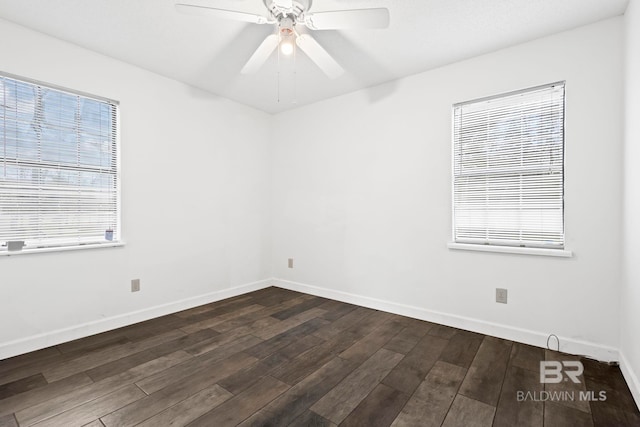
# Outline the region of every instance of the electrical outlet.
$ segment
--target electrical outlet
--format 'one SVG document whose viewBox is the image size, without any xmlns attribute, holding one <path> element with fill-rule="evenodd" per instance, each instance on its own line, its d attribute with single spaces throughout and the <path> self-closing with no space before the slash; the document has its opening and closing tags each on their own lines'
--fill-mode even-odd
<svg viewBox="0 0 640 427">
<path fill-rule="evenodd" d="M 508 293 L 507 289 L 497 288 L 496 289 L 496 302 L 499 303 L 507 304 L 507 299 Z"/>
<path fill-rule="evenodd" d="M 131 292 L 136 292 L 140 291 L 140 279 L 132 279 L 131 282 Z"/>
<path fill-rule="evenodd" d="M 294 268 L 293 266 L 293 262 L 294 262 L 293 258 L 289 258 L 288 261 L 288 268 L 292 269 Z"/>
</svg>

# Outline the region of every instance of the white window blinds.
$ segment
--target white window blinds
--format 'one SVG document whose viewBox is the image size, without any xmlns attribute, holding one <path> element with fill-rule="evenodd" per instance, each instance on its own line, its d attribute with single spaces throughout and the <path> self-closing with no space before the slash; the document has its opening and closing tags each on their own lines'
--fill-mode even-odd
<svg viewBox="0 0 640 427">
<path fill-rule="evenodd" d="M 116 103 L 7 76 L 0 76 L 0 250 L 7 250 L 7 242 L 24 241 L 27 248 L 67 246 L 118 241 L 120 237 L 118 178 L 117 122 L 118 112 Z"/>
<path fill-rule="evenodd" d="M 454 242 L 509 246 L 555 248 L 564 248 L 564 82 L 518 92 L 454 105 L 453 136 L 453 190 Z"/>
</svg>

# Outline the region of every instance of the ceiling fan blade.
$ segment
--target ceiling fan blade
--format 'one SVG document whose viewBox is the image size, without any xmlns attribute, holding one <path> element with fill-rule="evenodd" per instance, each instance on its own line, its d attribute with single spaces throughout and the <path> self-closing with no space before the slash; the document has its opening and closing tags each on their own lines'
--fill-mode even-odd
<svg viewBox="0 0 640 427">
<path fill-rule="evenodd" d="M 307 34 L 302 34 L 297 37 L 296 42 L 298 46 L 329 78 L 334 79 L 338 77 L 344 73 L 344 70 L 328 53 L 314 38 Z"/>
<path fill-rule="evenodd" d="M 241 71 L 242 74 L 254 74 L 259 70 L 279 44 L 279 36 L 275 34 L 271 34 L 263 41 L 244 66 Z"/>
<path fill-rule="evenodd" d="M 176 3 L 175 6 L 176 10 L 182 13 L 192 15 L 198 15 L 203 16 L 203 15 L 232 20 L 260 24 L 264 24 L 269 23 L 268 17 L 237 11 L 215 8 L 205 6 L 180 3 Z"/>
<path fill-rule="evenodd" d="M 305 25 L 311 29 L 318 30 L 353 29 L 367 29 L 388 28 L 390 21 L 389 10 L 385 8 L 374 8 L 372 9 L 358 9 L 339 11 L 322 12 L 305 15 Z"/>
</svg>

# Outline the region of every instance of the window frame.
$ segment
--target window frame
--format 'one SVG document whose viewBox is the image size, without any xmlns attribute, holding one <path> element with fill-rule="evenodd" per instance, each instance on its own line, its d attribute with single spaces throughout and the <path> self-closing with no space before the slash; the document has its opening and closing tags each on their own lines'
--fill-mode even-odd
<svg viewBox="0 0 640 427">
<path fill-rule="evenodd" d="M 452 104 L 451 115 L 451 240 L 446 244 L 449 249 L 518 254 L 551 256 L 560 257 L 572 257 L 574 253 L 566 248 L 566 201 L 565 196 L 566 185 L 565 181 L 566 171 L 566 81 L 557 81 L 555 82 L 516 90 L 456 103 Z M 562 107 L 562 215 L 562 241 L 560 245 L 546 247 L 542 246 L 528 246 L 494 242 L 487 242 L 456 241 L 456 201 L 455 197 L 456 189 L 456 109 L 464 105 L 475 104 L 556 87 L 563 86 Z"/>
<path fill-rule="evenodd" d="M 121 161 L 120 102 L 113 99 L 66 87 L 6 72 L 0 70 L 0 77 L 11 79 L 23 83 L 68 94 L 75 97 L 79 97 L 111 105 L 113 109 L 113 119 L 116 123 L 112 126 L 115 133 L 113 137 L 115 164 L 115 172 L 113 176 L 115 180 L 115 227 L 118 233 L 114 233 L 113 240 L 96 241 L 47 244 L 35 246 L 25 246 L 21 249 L 10 251 L 7 244 L 0 246 L 0 256 L 8 256 L 38 253 L 56 252 L 126 246 L 123 239 L 122 216 L 122 178 Z M 81 166 L 75 169 L 80 170 Z"/>
</svg>

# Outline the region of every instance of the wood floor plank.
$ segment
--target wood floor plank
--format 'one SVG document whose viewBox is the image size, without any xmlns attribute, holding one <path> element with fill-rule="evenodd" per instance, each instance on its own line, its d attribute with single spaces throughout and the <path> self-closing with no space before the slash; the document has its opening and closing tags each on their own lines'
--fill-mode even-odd
<svg viewBox="0 0 640 427">
<path fill-rule="evenodd" d="M 291 307 L 284 309 L 273 314 L 271 316 L 279 320 L 285 320 L 289 318 L 304 312 L 310 309 L 315 308 L 326 301 L 326 299 L 319 297 L 313 297 Z M 322 314 L 326 314 L 325 310 Z"/>
<path fill-rule="evenodd" d="M 637 409 L 633 412 L 625 410 L 613 405 L 609 404 L 606 402 L 591 402 L 591 409 L 593 422 L 595 427 L 623 426 L 636 427 L 640 426 L 640 415 Z"/>
<path fill-rule="evenodd" d="M 319 338 L 312 335 L 308 335 L 301 338 L 295 341 L 283 348 L 274 353 L 286 358 L 292 360 L 308 350 L 320 345 L 325 342 Z"/>
<path fill-rule="evenodd" d="M 172 330 L 141 341 L 122 345 L 115 348 L 90 353 L 50 368 L 44 370 L 43 374 L 49 383 L 87 370 L 155 346 L 163 342 L 171 340 L 184 335 L 184 332 L 177 330 Z"/>
<path fill-rule="evenodd" d="M 28 377 L 18 380 L 0 385 L 0 400 L 5 399 L 14 395 L 26 392 L 43 386 L 47 384 L 47 382 L 44 377 L 40 374 L 35 374 Z"/>
<path fill-rule="evenodd" d="M 297 297 L 301 295 L 300 293 L 275 287 L 267 289 L 262 296 L 260 292 L 255 293 L 253 300 L 256 303 L 266 306 L 274 306 L 279 304 L 283 302 Z"/>
<path fill-rule="evenodd" d="M 302 379 L 314 372 L 318 367 L 323 365 L 355 342 L 357 338 L 353 334 L 345 333 L 340 334 L 340 335 L 326 341 L 304 352 L 287 364 L 273 371 L 271 375 L 280 380 L 288 384 L 293 385 Z"/>
<path fill-rule="evenodd" d="M 0 427 L 19 427 L 14 415 L 12 413 L 6 415 L 0 416 Z"/>
<path fill-rule="evenodd" d="M 247 294 L 240 296 L 231 298 L 203 305 L 175 313 L 175 316 L 188 320 L 196 319 L 211 318 L 223 314 L 234 311 L 253 304 L 252 296 Z"/>
<path fill-rule="evenodd" d="M 307 427 L 337 427 L 337 425 L 331 422 L 325 418 L 319 415 L 312 411 L 307 410 L 299 417 L 292 422 L 289 426 L 294 427 L 302 426 Z"/>
<path fill-rule="evenodd" d="M 214 426 L 218 427 L 235 426 L 251 416 L 252 414 L 289 389 L 288 385 L 279 381 L 272 377 L 265 377 L 253 386 L 234 397 L 228 400 L 216 408 L 200 417 L 188 425 L 190 427 L 209 427 Z"/>
<path fill-rule="evenodd" d="M 606 393 L 607 399 L 603 404 L 614 406 L 628 413 L 638 413 L 638 407 L 635 402 L 619 367 L 589 359 L 581 358 L 584 368 L 584 374 L 585 388 L 590 391 L 594 392 L 597 396 L 601 391 Z M 591 402 L 591 407 L 601 405 L 600 401 L 595 402 Z"/>
<path fill-rule="evenodd" d="M 379 384 L 373 390 L 347 417 L 340 425 L 342 427 L 357 427 L 361 426 L 374 427 L 387 427 L 392 423 L 409 398 L 406 394 L 383 384 Z"/>
<path fill-rule="evenodd" d="M 539 373 L 512 364 L 507 370 L 504 382 L 497 407 L 493 427 L 510 427 L 514 426 L 531 427 L 543 427 L 544 407 L 543 402 L 531 399 L 518 399 L 518 392 L 531 392 L 538 396 L 544 388 L 539 379 Z"/>
<path fill-rule="evenodd" d="M 368 314 L 365 318 L 360 321 L 356 322 L 345 329 L 344 331 L 352 333 L 359 337 L 359 338 L 364 337 L 372 332 L 381 325 L 385 323 L 400 319 L 400 316 L 393 314 L 375 310 Z"/>
<path fill-rule="evenodd" d="M 243 351 L 255 357 L 262 358 L 258 363 L 228 377 L 219 384 L 225 388 L 235 394 L 250 386 L 274 370 L 284 366 L 292 359 L 322 342 L 319 338 L 309 335 L 289 334 L 290 331 L 258 344 Z M 318 319 L 314 319 L 294 329 L 303 328 L 304 331 L 310 332 L 314 329 L 309 327 L 317 320 L 324 323 L 324 320 Z M 282 336 L 287 339 L 281 341 Z"/>
<path fill-rule="evenodd" d="M 122 427 L 133 426 L 148 419 L 177 404 L 198 392 L 212 386 L 222 379 L 255 362 L 255 358 L 242 354 L 235 354 L 225 359 L 196 371 L 180 380 L 169 385 L 131 404 L 121 408 L 101 418 L 106 427 Z"/>
<path fill-rule="evenodd" d="M 311 410 L 339 425 L 349 414 L 381 381 L 402 359 L 404 355 L 392 352 L 385 349 L 381 349 L 363 363 L 341 382 L 311 407 Z"/>
<path fill-rule="evenodd" d="M 0 374 L 5 374 L 5 373 L 27 365 L 40 364 L 44 361 L 48 361 L 61 355 L 60 351 L 55 347 L 49 347 L 47 348 L 1 360 L 0 361 Z M 4 378 L 4 375 L 0 376 Z"/>
<path fill-rule="evenodd" d="M 289 361 L 290 360 L 276 353 L 256 362 L 249 366 L 219 381 L 219 385 L 230 392 L 235 395 L 250 387 L 269 374 L 273 370 Z"/>
<path fill-rule="evenodd" d="M 466 331 L 457 331 L 449 340 L 449 342 L 441 354 L 440 360 L 466 368 L 468 368 L 473 360 L 483 339 L 484 335 Z"/>
<path fill-rule="evenodd" d="M 121 345 L 130 342 L 128 338 L 124 336 L 122 331 L 118 329 L 98 334 L 88 337 L 78 339 L 57 345 L 56 348 L 63 354 L 67 354 L 72 353 L 78 355 L 85 353 L 102 349 L 114 345 Z"/>
<path fill-rule="evenodd" d="M 123 384 L 129 384 L 180 363 L 192 357 L 183 351 L 179 351 L 151 361 L 109 378 L 77 388 L 70 392 L 58 395 L 50 399 L 16 412 L 16 417 L 21 425 L 30 425 L 66 411 L 103 396 L 121 388 Z"/>
<path fill-rule="evenodd" d="M 100 380 L 118 374 L 134 367 L 168 354 L 191 346 L 219 335 L 219 333 L 209 329 L 205 329 L 192 334 L 180 336 L 177 338 L 147 349 L 96 367 L 85 371 L 95 382 Z"/>
<path fill-rule="evenodd" d="M 316 318 L 326 312 L 323 309 L 313 308 L 281 321 L 269 327 L 254 331 L 254 335 L 264 340 L 270 339 L 310 320 Z"/>
<path fill-rule="evenodd" d="M 190 334 L 184 335 L 169 341 L 157 345 L 146 350 L 158 356 L 165 355 L 180 350 L 184 350 L 198 344 L 218 336 L 220 335 L 220 333 L 211 329 L 204 329 Z"/>
<path fill-rule="evenodd" d="M 340 357 L 359 362 L 363 362 L 381 348 L 398 333 L 404 328 L 401 323 L 397 321 L 389 321 L 379 326 L 340 354 Z"/>
<path fill-rule="evenodd" d="M 170 314 L 171 315 L 162 316 L 122 328 L 123 336 L 127 337 L 133 342 L 143 341 L 168 331 L 179 329 L 189 324 L 189 322 L 174 315 Z"/>
<path fill-rule="evenodd" d="M 357 367 L 356 363 L 335 357 L 298 383 L 262 409 L 246 420 L 240 426 L 245 427 L 286 426 L 292 423 L 305 412 L 324 395 L 339 383 Z"/>
<path fill-rule="evenodd" d="M 86 424 L 128 404 L 146 396 L 147 395 L 134 385 L 127 385 L 111 393 L 69 410 L 47 419 L 37 424 L 38 427 L 54 427 L 78 425 L 79 426 Z"/>
<path fill-rule="evenodd" d="M 231 398 L 234 395 L 215 383 L 213 386 L 206 388 L 184 400 L 137 425 L 137 427 L 160 427 L 183 426 L 196 419 Z"/>
<path fill-rule="evenodd" d="M 326 340 L 328 340 L 342 333 L 347 329 L 358 323 L 363 321 L 375 311 L 364 307 L 363 307 L 359 307 L 354 310 L 334 321 L 330 324 L 318 329 L 312 334 Z"/>
<path fill-rule="evenodd" d="M 414 325 L 405 327 L 387 343 L 385 344 L 384 348 L 402 354 L 408 354 L 426 334 L 431 327 L 432 324 L 427 324 L 427 322 L 421 322 L 426 324 L 424 325 Z"/>
<path fill-rule="evenodd" d="M 596 400 L 589 402 L 590 409 L 595 424 L 616 424 L 612 421 L 618 420 L 617 425 L 635 425 L 629 420 L 640 420 L 640 412 L 625 382 L 619 383 L 613 374 L 608 379 L 600 378 L 603 382 L 596 381 L 591 377 L 585 376 L 585 389 L 592 392 Z M 601 392 L 607 400 L 599 400 Z M 640 427 L 640 422 L 634 424 Z"/>
<path fill-rule="evenodd" d="M 544 349 L 520 343 L 514 342 L 512 348 L 509 364 L 515 366 L 535 372 L 539 374 L 540 368 L 540 362 L 545 360 Z"/>
<path fill-rule="evenodd" d="M 619 366 L 611 365 L 610 364 L 583 357 L 579 358 L 583 365 L 585 378 L 593 380 L 600 383 L 605 383 L 614 388 L 621 384 L 626 384 Z"/>
<path fill-rule="evenodd" d="M 250 326 L 243 326 L 222 334 L 219 334 L 211 338 L 203 340 L 199 342 L 184 348 L 185 351 L 195 356 L 198 356 L 209 352 L 234 342 L 236 340 L 249 336 L 253 330 Z"/>
<path fill-rule="evenodd" d="M 468 397 L 485 403 L 492 406 L 497 406 L 511 352 L 511 348 L 512 342 L 488 336 L 485 336 L 472 362 L 469 367 L 467 374 L 460 388 L 459 393 Z"/>
<path fill-rule="evenodd" d="M 159 357 L 149 351 L 142 351 L 110 362 L 85 371 L 85 372 L 95 383 L 101 380 L 118 374 L 127 371 L 127 370 L 153 360 Z"/>
<path fill-rule="evenodd" d="M 274 306 L 265 306 L 262 310 L 254 311 L 238 316 L 234 317 L 214 326 L 211 328 L 221 333 L 227 332 L 238 327 L 253 323 L 265 318 L 273 319 L 273 323 L 277 323 L 277 319 L 271 317 L 271 315 L 278 312 L 301 303 L 313 297 L 309 295 L 302 294 L 294 298 L 286 300 Z"/>
<path fill-rule="evenodd" d="M 50 354 L 46 357 L 40 358 L 35 361 L 32 360 L 27 363 L 22 363 L 18 366 L 4 372 L 0 373 L 0 384 L 4 384 L 22 379 L 29 376 L 39 374 L 49 367 L 57 366 L 63 363 L 66 363 L 76 357 L 78 357 L 77 353 L 70 354 L 57 352 L 57 354 Z"/>
<path fill-rule="evenodd" d="M 50 367 L 54 367 L 89 353 L 116 347 L 131 342 L 125 337 L 117 337 L 108 341 L 94 342 L 86 345 L 82 348 L 72 352 L 62 353 L 56 350 L 34 360 L 27 357 L 28 363 L 17 363 L 20 365 L 4 372 L 0 373 L 0 384 L 11 382 L 33 375 L 39 374 Z"/>
<path fill-rule="evenodd" d="M 317 307 L 326 310 L 326 313 L 321 316 L 324 319 L 332 322 L 349 313 L 357 308 L 357 306 L 350 304 L 337 301 L 333 300 L 329 300 Z"/>
<path fill-rule="evenodd" d="M 150 375 L 135 383 L 149 395 L 168 386 L 171 384 L 182 381 L 187 377 L 215 365 L 219 361 L 240 353 L 244 350 L 262 341 L 261 340 L 248 334 L 214 350 L 166 369 L 153 375 Z M 253 358 L 255 362 L 258 359 Z"/>
<path fill-rule="evenodd" d="M 51 399 L 57 396 L 68 394 L 79 388 L 94 383 L 85 373 L 80 373 L 29 391 L 9 397 L 0 401 L 0 416 L 10 414 L 41 403 Z"/>
<path fill-rule="evenodd" d="M 204 320 L 186 325 L 181 328 L 185 333 L 190 334 L 200 330 L 213 328 L 218 325 L 230 320 L 252 312 L 258 312 L 265 308 L 261 305 L 257 304 L 253 304 L 234 311 L 228 312 L 215 317 L 209 317 Z"/>
<path fill-rule="evenodd" d="M 462 426 L 469 427 L 491 427 L 492 425 L 495 412 L 495 407 L 475 400 L 462 395 L 457 395 L 441 427 L 458 427 Z"/>
<path fill-rule="evenodd" d="M 86 424 L 83 426 L 81 427 L 105 427 L 99 419 Z"/>
<path fill-rule="evenodd" d="M 383 383 L 405 393 L 410 396 L 424 379 L 427 374 L 438 360 L 442 351 L 448 345 L 448 340 L 430 335 L 425 335 L 419 342 L 393 370 L 383 379 Z"/>
<path fill-rule="evenodd" d="M 263 358 L 272 354 L 291 344 L 302 337 L 311 334 L 320 327 L 328 323 L 327 321 L 319 318 L 314 318 L 283 332 L 266 340 L 247 350 L 246 352 L 258 358 Z"/>
<path fill-rule="evenodd" d="M 547 401 L 544 405 L 544 426 L 563 427 L 592 427 L 594 426 L 591 414 L 558 403 Z"/>
<path fill-rule="evenodd" d="M 572 381 L 563 381 L 559 383 L 544 383 L 545 391 L 555 394 L 571 394 L 578 397 L 580 393 L 586 391 L 584 374 L 578 377 L 579 383 L 575 383 Z M 555 403 L 577 409 L 586 413 L 590 414 L 591 411 L 590 406 L 588 401 L 577 398 L 573 399 L 567 399 L 557 400 Z M 567 361 L 580 361 L 580 357 L 549 350 L 545 350 L 545 356 L 546 360 L 551 360 L 560 362 Z"/>
<path fill-rule="evenodd" d="M 438 427 L 442 424 L 462 382 L 466 374 L 467 369 L 441 361 L 437 361 L 396 418 L 392 425 L 396 427 L 410 427 L 414 426 L 429 427 Z"/>
<path fill-rule="evenodd" d="M 427 333 L 430 335 L 446 339 L 450 339 L 460 331 L 458 329 L 443 325 L 435 324 Z"/>
<path fill-rule="evenodd" d="M 90 343 L 68 352 L 60 352 L 56 355 L 41 359 L 36 362 L 30 363 L 0 375 L 0 382 L 11 382 L 29 376 L 42 373 L 50 368 L 54 368 L 80 357 L 92 353 L 103 351 L 107 355 L 111 349 L 116 349 L 122 345 L 131 344 L 131 342 L 128 338 L 120 336 L 112 335 L 110 340 L 101 340 L 97 342 L 89 339 Z"/>
</svg>

